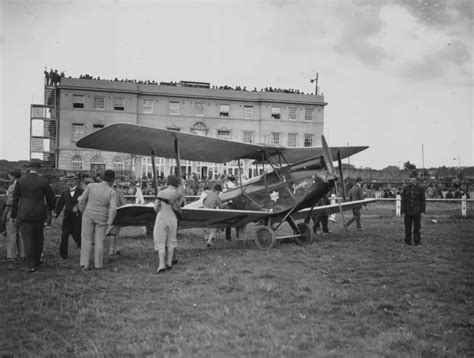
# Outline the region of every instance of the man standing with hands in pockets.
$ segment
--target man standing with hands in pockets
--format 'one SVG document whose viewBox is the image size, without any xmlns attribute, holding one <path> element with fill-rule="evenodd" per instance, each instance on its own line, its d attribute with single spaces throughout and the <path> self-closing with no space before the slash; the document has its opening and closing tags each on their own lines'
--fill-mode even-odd
<svg viewBox="0 0 474 358">
<path fill-rule="evenodd" d="M 112 187 L 115 180 L 115 172 L 112 170 L 105 170 L 103 181 L 89 184 L 79 199 L 78 203 L 82 216 L 81 250 L 80 265 L 84 271 L 89 268 L 91 245 L 93 238 L 95 243 L 94 248 L 94 261 L 96 269 L 103 269 L 104 240 L 107 232 L 112 226 L 117 210 L 117 204 L 116 193 Z"/>
</svg>

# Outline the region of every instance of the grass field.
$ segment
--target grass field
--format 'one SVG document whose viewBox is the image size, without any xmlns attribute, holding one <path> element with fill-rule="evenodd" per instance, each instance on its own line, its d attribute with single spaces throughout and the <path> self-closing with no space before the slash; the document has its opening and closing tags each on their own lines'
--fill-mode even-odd
<svg viewBox="0 0 474 358">
<path fill-rule="evenodd" d="M 363 211 L 364 232 L 344 231 L 340 222 L 330 225 L 331 235 L 317 235 L 314 244 L 303 247 L 291 242 L 283 242 L 273 249 L 261 251 L 250 241 L 225 241 L 222 234 L 212 249 L 206 249 L 201 229 L 180 231 L 179 263 L 171 271 L 156 275 L 157 260 L 151 241 L 134 228 L 125 228 L 121 236 L 122 254 L 105 260 L 105 270 L 82 272 L 79 268 L 79 252 L 70 241 L 70 258 L 62 263 L 58 257 L 60 220 L 53 222 L 53 229 L 46 230 L 45 263 L 40 271 L 29 275 L 20 264 L 0 263 L 0 355 L 74 357 L 78 356 L 223 357 L 315 357 L 443 357 L 474 356 L 474 223 L 472 203 L 468 210 L 471 216 L 466 219 L 460 218 L 460 204 L 430 203 L 428 213 L 422 220 L 422 247 L 403 245 L 403 219 L 394 217 L 394 203 L 378 203 Z M 5 256 L 4 237 L 1 254 Z"/>
</svg>

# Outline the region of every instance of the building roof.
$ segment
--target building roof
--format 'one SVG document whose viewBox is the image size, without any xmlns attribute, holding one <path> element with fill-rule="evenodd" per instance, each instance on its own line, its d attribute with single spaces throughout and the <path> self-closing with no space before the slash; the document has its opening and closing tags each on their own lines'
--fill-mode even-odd
<svg viewBox="0 0 474 358">
<path fill-rule="evenodd" d="M 304 105 L 318 105 L 325 106 L 324 97 L 320 95 L 316 95 L 278 92 L 229 90 L 210 88 L 211 89 L 176 86 L 149 84 L 141 84 L 132 82 L 88 79 L 63 78 L 58 88 L 85 91 L 98 91 L 124 93 L 132 93 L 144 96 L 159 96 L 224 100 L 254 102 L 292 103 Z"/>
</svg>

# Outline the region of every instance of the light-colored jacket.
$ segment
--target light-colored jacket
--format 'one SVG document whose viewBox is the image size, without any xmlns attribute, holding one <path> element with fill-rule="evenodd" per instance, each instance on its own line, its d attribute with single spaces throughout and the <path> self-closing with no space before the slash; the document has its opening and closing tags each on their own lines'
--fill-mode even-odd
<svg viewBox="0 0 474 358">
<path fill-rule="evenodd" d="M 99 183 L 92 183 L 88 185 L 78 201 L 79 210 L 86 216 L 98 223 L 112 225 L 117 209 L 117 193 L 109 186 L 107 182 L 104 181 Z"/>
</svg>

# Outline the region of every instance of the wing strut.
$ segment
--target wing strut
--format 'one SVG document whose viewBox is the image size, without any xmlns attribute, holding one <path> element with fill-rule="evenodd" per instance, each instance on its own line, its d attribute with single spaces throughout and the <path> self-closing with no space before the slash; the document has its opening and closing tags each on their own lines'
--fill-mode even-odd
<svg viewBox="0 0 474 358">
<path fill-rule="evenodd" d="M 152 162 L 153 178 L 155 186 L 155 198 L 157 197 L 158 191 L 158 181 L 156 173 L 155 155 L 155 152 L 152 148 L 151 155 Z"/>
<path fill-rule="evenodd" d="M 182 177 L 181 173 L 180 156 L 180 151 L 178 138 L 175 135 L 175 140 L 174 145 L 176 161 L 177 168 L 176 172 L 178 179 L 178 183 L 181 184 Z"/>
<path fill-rule="evenodd" d="M 335 177 L 334 173 L 335 171 L 334 169 L 332 156 L 324 136 L 321 137 L 323 147 L 323 151 L 326 163 L 327 168 L 329 173 L 333 175 Z M 336 183 L 334 183 L 334 186 L 336 195 L 336 199 L 338 203 L 342 220 L 343 225 L 346 230 L 347 232 L 348 230 L 345 224 L 344 215 L 342 208 L 338 191 L 338 187 Z"/>
</svg>

